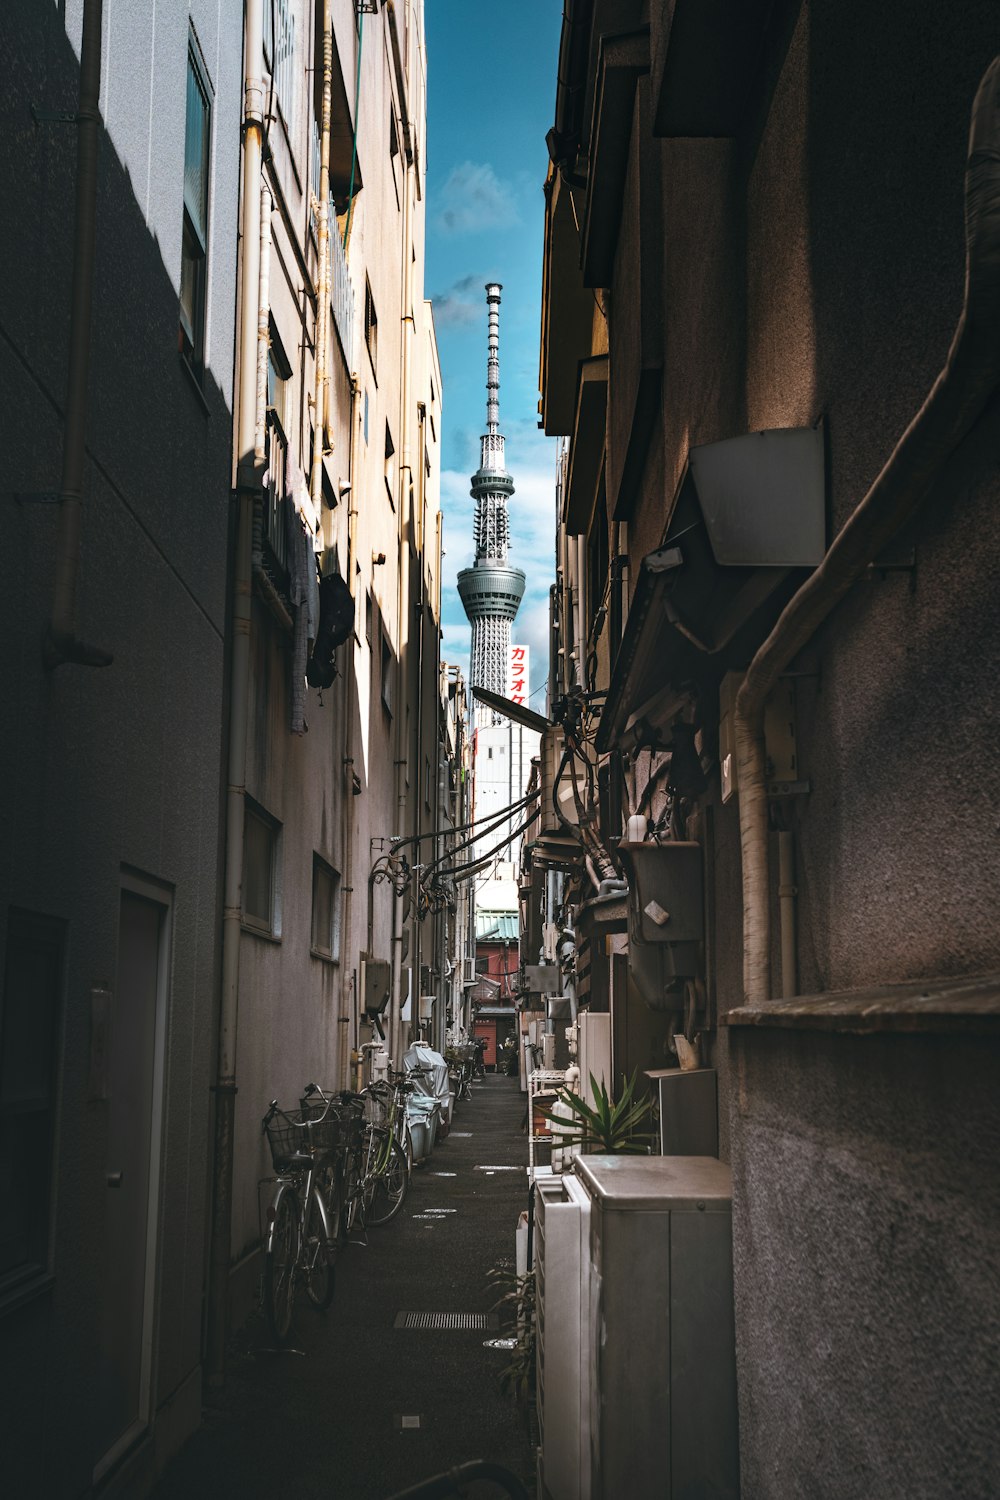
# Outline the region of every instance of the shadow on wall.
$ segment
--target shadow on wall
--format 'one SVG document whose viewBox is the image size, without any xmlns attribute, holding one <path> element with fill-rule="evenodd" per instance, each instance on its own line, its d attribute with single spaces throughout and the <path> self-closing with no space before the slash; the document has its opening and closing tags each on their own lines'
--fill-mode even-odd
<svg viewBox="0 0 1000 1500">
<path fill-rule="evenodd" d="M 175 884 L 173 974 L 166 1039 L 161 1244 L 153 1389 L 166 1398 L 196 1370 L 199 1358 L 210 1072 L 213 1049 L 225 629 L 232 423 L 226 395 L 210 372 L 196 386 L 178 355 L 179 294 L 114 144 L 102 129 L 98 181 L 96 269 L 78 598 L 78 633 L 115 653 L 112 667 L 98 672 L 72 666 L 44 675 L 40 647 L 52 599 L 57 513 L 55 504 L 2 502 L 0 679 L 3 683 L 0 902 L 50 913 L 69 923 L 68 960 L 51 1070 L 58 1083 L 58 1193 L 52 1193 L 48 1220 L 54 1279 L 0 1325 L 4 1483 L 11 1493 L 81 1494 L 90 1490 L 100 1418 L 97 1373 L 102 1329 L 107 1109 L 88 1101 L 90 984 L 116 974 L 120 868 L 128 861 Z M 59 5 L 7 0 L 0 8 L 0 54 L 5 80 L 0 192 L 4 206 L 4 276 L 0 280 L 0 389 L 4 412 L 5 490 L 31 495 L 59 488 L 73 248 L 76 136 L 73 124 L 35 123 L 30 110 L 76 111 L 80 73 Z M 236 192 L 230 222 L 220 209 L 210 309 L 223 348 L 233 316 Z M 237 92 L 228 122 L 220 105 L 216 128 L 233 158 L 220 169 L 234 183 L 239 153 Z M 171 127 L 183 137 L 185 102 L 182 88 Z M 183 153 L 176 188 L 177 237 L 181 230 Z"/>
</svg>

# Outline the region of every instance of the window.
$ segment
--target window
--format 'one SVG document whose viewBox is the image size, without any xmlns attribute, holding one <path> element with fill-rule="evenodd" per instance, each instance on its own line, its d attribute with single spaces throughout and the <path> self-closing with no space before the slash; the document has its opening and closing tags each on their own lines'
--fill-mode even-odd
<svg viewBox="0 0 1000 1500">
<path fill-rule="evenodd" d="M 66 924 L 52 918 L 12 908 L 9 912 L 5 976 L 0 1021 L 0 1187 L 4 1206 L 0 1224 L 0 1287 L 47 1272 L 52 1208 L 51 1188 L 54 1141 L 56 1041 Z"/>
<path fill-rule="evenodd" d="M 248 797 L 245 808 L 243 890 L 243 922 L 246 927 L 270 937 L 280 937 L 281 925 L 279 863 L 280 845 L 280 825 Z"/>
<path fill-rule="evenodd" d="M 191 40 L 188 50 L 181 277 L 179 319 L 179 338 L 181 352 L 193 370 L 200 375 L 204 364 L 206 310 L 209 189 L 209 160 L 211 109 L 207 80 Z"/>
<path fill-rule="evenodd" d="M 424 800 L 425 808 L 429 811 L 431 808 L 431 765 L 429 757 L 425 756 L 425 781 Z"/>
<path fill-rule="evenodd" d="M 318 855 L 314 855 L 313 870 L 311 949 L 313 953 L 336 962 L 340 959 L 340 875 Z"/>
<path fill-rule="evenodd" d="M 385 484 L 390 503 L 395 510 L 394 494 L 395 482 L 395 449 L 388 422 L 385 428 L 385 463 L 384 472 Z"/>
<path fill-rule="evenodd" d="M 377 370 L 377 316 L 371 291 L 370 284 L 366 278 L 365 305 L 365 336 L 373 371 Z"/>
<path fill-rule="evenodd" d="M 383 630 L 381 641 L 381 694 L 383 706 L 391 717 L 393 710 L 392 660 L 392 654 L 388 638 Z"/>
<path fill-rule="evenodd" d="M 390 154 L 391 158 L 395 158 L 399 152 L 398 135 L 393 107 L 390 104 L 389 123 L 389 136 Z"/>
<path fill-rule="evenodd" d="M 264 0 L 264 44 L 265 56 L 271 70 L 273 96 L 279 107 L 286 126 L 291 126 L 294 122 L 296 74 L 295 67 L 295 19 L 288 0 Z"/>
<path fill-rule="evenodd" d="M 285 523 L 284 506 L 287 484 L 289 394 L 291 379 L 291 370 L 272 319 L 267 371 L 267 391 L 266 470 L 263 494 L 262 537 L 266 547 L 265 564 L 273 582 L 284 589 L 288 582 L 288 544 Z"/>
<path fill-rule="evenodd" d="M 369 590 L 366 595 L 366 613 L 365 620 L 366 636 L 367 642 L 370 646 L 372 642 L 373 620 L 373 600 L 371 591 Z"/>
<path fill-rule="evenodd" d="M 363 435 L 366 446 L 369 440 L 369 398 L 367 390 L 365 390 L 363 404 Z"/>
</svg>

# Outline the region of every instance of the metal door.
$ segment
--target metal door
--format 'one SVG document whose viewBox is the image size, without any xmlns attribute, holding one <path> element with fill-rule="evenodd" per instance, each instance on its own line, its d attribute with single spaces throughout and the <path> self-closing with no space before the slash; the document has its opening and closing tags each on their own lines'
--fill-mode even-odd
<svg viewBox="0 0 1000 1500">
<path fill-rule="evenodd" d="M 162 1105 L 162 1047 L 167 977 L 170 900 L 140 881 L 131 881 L 121 892 L 117 982 L 114 997 L 109 1078 L 107 1151 L 104 1180 L 105 1238 L 102 1272 L 103 1294 L 97 1390 L 98 1411 L 95 1479 L 108 1470 L 149 1421 L 158 1170 Z"/>
</svg>

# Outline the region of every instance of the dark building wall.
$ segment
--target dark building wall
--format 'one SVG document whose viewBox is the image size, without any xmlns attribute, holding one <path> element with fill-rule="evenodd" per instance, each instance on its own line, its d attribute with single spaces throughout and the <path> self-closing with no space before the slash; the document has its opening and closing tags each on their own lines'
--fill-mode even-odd
<svg viewBox="0 0 1000 1500">
<path fill-rule="evenodd" d="M 186 6 L 160 8 L 157 35 L 157 146 L 147 154 L 150 111 L 139 64 L 150 61 L 149 17 L 119 14 L 105 53 L 102 111 L 111 67 L 120 85 L 109 131 L 101 128 L 92 344 L 78 593 L 78 633 L 115 654 L 111 667 L 42 669 L 42 642 L 53 596 L 57 506 L 34 499 L 2 502 L 0 673 L 5 699 L 0 721 L 0 944 L 6 945 L 13 907 L 46 914 L 65 922 L 66 944 L 52 1057 L 54 1154 L 50 1163 L 39 1142 L 35 1172 L 51 1178 L 48 1278 L 0 1289 L 3 1483 L 12 1495 L 88 1493 L 105 1446 L 101 1410 L 106 1302 L 118 1293 L 104 1275 L 111 1229 L 109 1101 L 91 1079 L 92 987 L 116 989 L 122 884 L 135 872 L 172 901 L 158 1149 L 159 1248 L 155 1257 L 150 1406 L 157 1444 L 167 1450 L 199 1422 L 201 1329 L 218 929 L 219 813 L 230 460 L 235 240 L 220 236 L 211 253 L 208 366 L 199 391 L 178 356 L 178 286 L 189 16 Z M 30 110 L 74 110 L 79 68 L 61 7 L 12 0 L 0 17 L 0 51 L 6 79 L 6 141 L 0 175 L 5 205 L 5 272 L 0 285 L 0 390 L 3 396 L 6 491 L 34 495 L 59 489 L 72 269 L 76 134 L 72 124 L 34 124 Z M 220 138 L 238 143 L 240 57 L 209 46 L 212 27 L 232 25 L 233 7 L 207 18 L 194 6 L 213 64 L 215 123 Z M 213 156 L 212 213 L 236 215 L 238 149 Z"/>
<path fill-rule="evenodd" d="M 632 141 L 610 307 L 609 459 L 633 389 L 615 373 L 639 349 L 641 236 L 662 236 L 663 399 L 626 533 L 633 587 L 643 555 L 659 545 L 690 446 L 763 428 L 825 425 L 830 539 L 864 496 L 943 365 L 961 305 L 964 270 L 962 198 L 970 103 L 998 44 L 996 6 L 983 0 L 954 13 L 933 3 L 869 5 L 777 4 L 742 130 L 733 140 Z M 770 1029 L 745 1037 L 722 1029 L 711 1050 L 720 1069 L 721 1151 L 735 1166 L 737 1288 L 745 1492 L 748 1496 L 988 1495 L 997 1386 L 990 1350 L 997 1291 L 990 1239 L 995 1232 L 996 1051 L 942 1038 L 823 1038 Z M 806 993 L 1000 969 L 997 704 L 1000 628 L 994 593 L 1000 542 L 1000 447 L 996 404 L 947 465 L 912 528 L 916 567 L 866 574 L 794 664 L 800 767 L 812 790 L 781 810 L 796 842 L 800 991 Z M 721 805 L 717 768 L 693 829 L 712 846 L 715 995 L 723 1013 L 742 1001 L 742 902 L 737 801 Z M 779 994 L 776 837 L 771 838 L 773 993 Z M 662 215 L 644 216 L 643 172 L 661 185 Z M 716 725 L 704 704 L 710 744 Z"/>
</svg>

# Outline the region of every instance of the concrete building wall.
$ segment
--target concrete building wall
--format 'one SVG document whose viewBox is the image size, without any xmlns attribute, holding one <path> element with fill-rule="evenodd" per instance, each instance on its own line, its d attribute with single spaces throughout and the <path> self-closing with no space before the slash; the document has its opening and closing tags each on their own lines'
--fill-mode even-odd
<svg viewBox="0 0 1000 1500">
<path fill-rule="evenodd" d="M 971 102 L 998 45 L 992 6 L 967 7 L 960 28 L 932 4 L 881 9 L 793 2 L 772 7 L 741 123 L 722 139 L 654 137 L 643 90 L 655 88 L 657 50 L 670 31 L 672 7 L 650 5 L 652 76 L 638 79 L 622 182 L 623 219 L 604 302 L 608 315 L 608 505 L 634 405 L 636 359 L 658 364 L 647 348 L 648 257 L 658 253 L 663 292 L 660 400 L 626 524 L 589 523 L 588 555 L 607 524 L 607 553 L 627 556 L 626 619 L 645 555 L 662 544 L 691 446 L 766 428 L 824 425 L 829 538 L 864 496 L 943 365 L 962 302 L 962 191 Z M 856 1014 L 829 1035 L 785 1025 L 713 1030 L 706 1054 L 720 1070 L 720 1154 L 732 1162 L 744 1492 L 756 1497 L 987 1494 L 998 1464 L 993 1429 L 996 1271 L 987 1246 L 997 1227 L 990 1160 L 997 1147 L 995 1044 L 982 1036 L 992 1022 L 956 1012 L 957 1037 L 928 1021 L 925 1035 L 861 1035 Z M 798 914 L 798 992 L 809 997 L 851 990 L 858 1013 L 879 984 L 997 972 L 996 758 L 990 747 L 999 639 L 991 592 L 998 546 L 996 402 L 945 467 L 890 567 L 869 569 L 793 664 L 799 773 L 810 793 L 777 803 L 775 817 L 793 836 Z M 706 691 L 694 708 L 708 790 L 685 807 L 684 833 L 701 842 L 709 867 L 706 979 L 722 1016 L 742 1002 L 742 901 L 738 801 L 720 801 L 717 701 Z M 770 836 L 772 995 L 780 995 L 776 832 Z M 600 689 L 617 652 L 610 621 L 594 623 Z M 633 799 L 664 758 L 662 750 L 626 768 Z M 658 181 L 662 211 L 645 210 Z M 731 665 L 745 668 L 756 641 Z"/>
<path fill-rule="evenodd" d="M 151 1179 L 158 1209 L 158 1233 L 147 1263 L 143 1225 L 128 1274 L 148 1275 L 148 1398 L 137 1406 L 138 1466 L 171 1450 L 198 1422 L 211 1063 L 216 1005 L 221 758 L 240 105 L 240 5 L 104 9 L 96 253 L 77 617 L 79 636 L 114 653 L 111 667 L 43 670 L 41 647 L 53 595 L 58 507 L 37 497 L 59 489 L 66 390 L 77 139 L 72 124 L 35 124 L 30 111 L 76 109 L 82 8 L 13 2 L 0 15 L 8 117 L 1 175 L 5 204 L 6 272 L 0 292 L 7 487 L 25 497 L 3 505 L 2 766 L 0 925 L 6 948 L 2 1195 L 13 1219 L 20 1207 L 19 1175 L 27 1169 L 50 1185 L 48 1225 L 37 1275 L 15 1266 L 0 1292 L 0 1369 L 5 1486 L 13 1493 L 84 1494 L 116 1438 L 108 1332 L 124 1303 L 122 1288 L 108 1283 L 122 1243 L 118 1217 L 132 1181 L 114 1195 L 107 1176 L 117 1168 L 113 1130 L 132 1071 L 113 1045 L 128 1029 L 119 982 L 121 891 L 137 879 L 169 907 L 169 950 L 161 990 L 161 1044 L 153 1062 Z M 195 378 L 177 354 L 188 47 L 197 38 L 212 103 L 206 369 Z M 11 1052 L 19 1025 L 10 966 L 18 910 L 62 921 L 65 942 L 51 1033 L 34 1075 Z M 14 1078 L 28 1091 L 46 1080 L 54 1151 L 11 1156 Z M 107 1076 L 93 1060 L 103 1034 L 109 1046 Z M 144 1118 L 140 1086 L 134 1119 Z"/>
<path fill-rule="evenodd" d="M 294 1108 L 306 1083 L 347 1087 L 353 1050 L 372 1035 L 358 1011 L 360 964 L 369 947 L 368 870 L 392 839 L 430 828 L 437 812 L 439 581 L 438 483 L 442 389 L 429 304 L 423 299 L 423 44 L 420 6 L 398 8 L 403 84 L 396 75 L 388 13 L 359 15 L 348 0 L 333 4 L 336 170 L 330 233 L 341 238 L 353 300 L 353 329 L 345 341 L 332 317 L 326 363 L 331 384 L 320 504 L 307 493 L 314 416 L 317 247 L 313 208 L 322 41 L 313 0 L 296 3 L 297 106 L 268 127 L 276 146 L 266 175 L 273 194 L 270 300 L 272 324 L 289 366 L 283 423 L 294 480 L 288 487 L 321 575 L 339 572 L 354 593 L 354 632 L 337 651 L 338 678 L 330 689 L 305 689 L 305 734 L 292 733 L 291 708 L 296 682 L 292 632 L 259 578 L 254 603 L 247 791 L 253 806 L 279 827 L 280 928 L 263 932 L 245 924 L 241 953 L 236 1169 L 234 1185 L 232 1315 L 238 1322 L 250 1310 L 258 1268 L 261 1227 L 258 1182 L 270 1170 L 258 1123 L 271 1097 Z M 371 953 L 393 961 L 393 1044 L 402 1040 L 399 1012 L 419 946 L 413 926 L 404 939 L 399 905 L 387 883 L 372 891 Z M 315 860 L 334 871 L 338 952 L 321 954 L 312 941 Z M 351 206 L 349 162 L 356 129 L 355 198 Z M 436 955 L 429 931 L 424 961 Z M 407 121 L 413 166 L 406 166 Z"/>
</svg>

